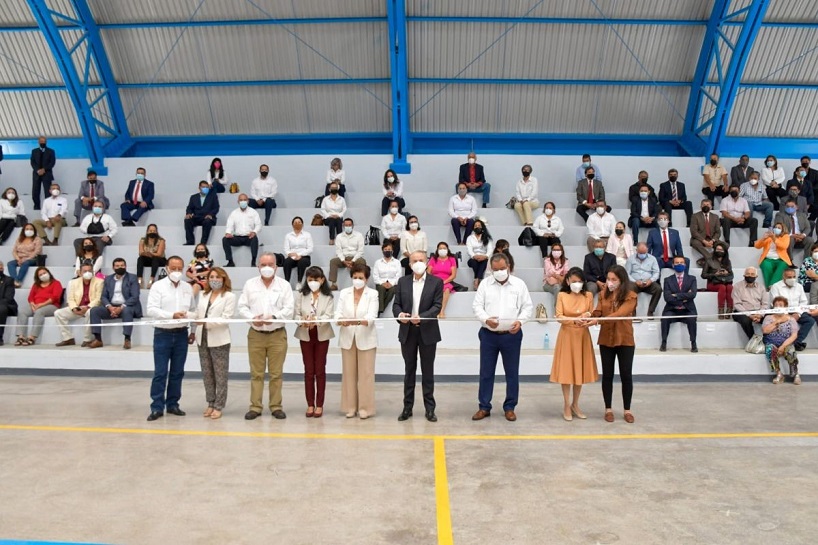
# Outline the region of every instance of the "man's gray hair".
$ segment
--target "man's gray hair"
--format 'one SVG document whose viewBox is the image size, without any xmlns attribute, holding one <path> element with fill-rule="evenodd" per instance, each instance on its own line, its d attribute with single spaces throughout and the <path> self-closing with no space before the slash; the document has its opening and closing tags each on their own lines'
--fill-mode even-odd
<svg viewBox="0 0 818 545">
<path fill-rule="evenodd" d="M 492 264 L 496 262 L 503 261 L 508 266 L 510 266 L 509 260 L 507 255 L 501 252 L 497 252 L 499 253 L 494 253 L 491 258 L 490 263 Z"/>
<path fill-rule="evenodd" d="M 417 251 L 412 252 L 409 257 L 411 259 L 418 255 L 418 254 L 422 256 L 425 262 L 427 259 L 427 253 L 421 250 L 417 250 Z"/>
<path fill-rule="evenodd" d="M 268 257 L 272 257 L 275 263 L 277 263 L 277 259 L 275 253 L 271 252 L 264 252 L 260 254 L 259 259 L 259 263 L 261 260 L 261 258 Z"/>
</svg>

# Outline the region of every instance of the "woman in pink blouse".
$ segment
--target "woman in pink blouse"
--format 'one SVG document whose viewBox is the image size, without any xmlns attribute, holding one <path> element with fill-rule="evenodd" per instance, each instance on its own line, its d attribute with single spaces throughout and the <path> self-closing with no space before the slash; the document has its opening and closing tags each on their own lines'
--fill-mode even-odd
<svg viewBox="0 0 818 545">
<path fill-rule="evenodd" d="M 42 252 L 42 239 L 36 236 L 36 232 L 33 224 L 27 222 L 21 231 L 19 236 L 15 242 L 12 252 L 13 259 L 7 263 L 9 277 L 13 278 L 15 287 L 20 288 L 30 266 L 36 265 L 36 259 Z"/>
<path fill-rule="evenodd" d="M 553 295 L 555 300 L 560 291 L 563 280 L 570 267 L 569 262 L 565 257 L 564 248 L 561 243 L 554 243 L 551 247 L 551 253 L 544 260 L 543 290 Z"/>
<path fill-rule="evenodd" d="M 427 270 L 427 273 L 440 278 L 444 283 L 443 299 L 441 309 L 438 318 L 441 319 L 445 318 L 445 310 L 450 296 L 454 289 L 452 284 L 457 274 L 457 265 L 455 257 L 451 255 L 447 242 L 439 242 L 435 254 L 430 258 Z"/>
</svg>

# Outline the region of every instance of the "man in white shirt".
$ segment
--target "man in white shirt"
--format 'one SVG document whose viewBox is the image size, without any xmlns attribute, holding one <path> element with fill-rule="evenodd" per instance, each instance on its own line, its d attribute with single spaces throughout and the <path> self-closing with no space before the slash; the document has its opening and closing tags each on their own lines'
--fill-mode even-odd
<svg viewBox="0 0 818 545">
<path fill-rule="evenodd" d="M 364 253 L 364 238 L 362 234 L 354 230 L 354 222 L 352 218 L 345 218 L 343 224 L 343 231 L 336 236 L 335 244 L 336 256 L 330 260 L 329 269 L 329 281 L 331 285 L 331 290 L 338 291 L 337 280 L 338 268 L 347 268 L 351 269 L 353 265 L 358 264 L 366 265 L 366 261 L 363 257 Z"/>
<path fill-rule="evenodd" d="M 457 184 L 457 194 L 450 198 L 448 206 L 448 213 L 451 219 L 451 225 L 455 235 L 458 245 L 463 245 L 473 229 L 474 221 L 478 211 L 478 206 L 474 197 L 468 194 L 468 189 L 465 182 L 461 182 Z M 465 228 L 465 232 L 461 234 L 461 228 Z"/>
<path fill-rule="evenodd" d="M 114 218 L 105 212 L 104 201 L 98 200 L 93 203 L 92 213 L 84 218 L 79 228 L 84 237 L 80 237 L 74 240 L 74 246 L 76 254 L 80 256 L 80 251 L 84 240 L 88 238 L 92 239 L 100 255 L 107 246 L 111 245 L 114 237 L 118 231 L 118 226 Z"/>
<path fill-rule="evenodd" d="M 227 262 L 226 267 L 235 267 L 232 254 L 232 248 L 239 246 L 250 246 L 251 252 L 251 266 L 255 268 L 259 244 L 258 237 L 261 227 L 261 221 L 257 211 L 249 207 L 249 197 L 243 193 L 238 196 L 238 206 L 228 217 L 224 236 L 222 242 L 225 255 Z"/>
<path fill-rule="evenodd" d="M 788 307 L 802 307 L 807 306 L 809 302 L 803 288 L 803 285 L 797 282 L 797 269 L 793 267 L 784 270 L 782 280 L 775 283 L 770 287 L 769 298 L 771 309 L 777 296 L 786 298 Z M 803 351 L 806 347 L 806 339 L 815 323 L 815 321 L 818 317 L 818 310 L 806 310 L 803 312 L 794 312 L 792 315 L 797 321 L 799 328 L 797 336 L 794 344 L 796 351 Z"/>
<path fill-rule="evenodd" d="M 765 191 L 763 187 L 759 182 L 759 172 L 751 172 L 748 178 L 748 181 L 741 184 L 740 189 L 739 196 L 746 200 L 751 211 L 764 213 L 764 220 L 762 224 L 762 228 L 766 229 L 771 227 L 773 218 L 774 206 L 768 199 Z"/>
<path fill-rule="evenodd" d="M 252 181 L 251 186 L 249 206 L 254 209 L 265 208 L 265 216 L 264 225 L 268 226 L 273 208 L 277 207 L 275 199 L 278 187 L 276 179 L 269 175 L 269 167 L 265 164 L 261 164 L 259 170 L 259 176 Z"/>
<path fill-rule="evenodd" d="M 724 241 L 730 244 L 730 234 L 731 228 L 738 228 L 749 229 L 750 236 L 749 247 L 753 247 L 757 238 L 758 220 L 752 216 L 748 203 L 745 199 L 739 196 L 740 189 L 734 186 L 729 188 L 729 196 L 722 199 L 720 207 L 720 211 L 722 216 L 721 223 Z"/>
<path fill-rule="evenodd" d="M 154 375 L 151 386 L 151 412 L 147 420 L 154 421 L 163 416 L 165 409 L 168 413 L 180 416 L 186 415 L 179 406 L 182 390 L 182 384 L 188 349 L 188 325 L 185 321 L 173 323 L 158 323 L 154 325 L 153 355 L 154 359 Z M 192 320 L 195 316 L 195 303 L 191 286 L 183 280 L 185 263 L 179 256 L 173 256 L 168 259 L 166 267 L 168 273 L 167 277 L 154 283 L 149 292 L 147 306 L 147 316 L 156 320 Z"/>
<path fill-rule="evenodd" d="M 533 305 L 527 286 L 521 279 L 510 275 L 508 258 L 503 254 L 494 254 L 491 258 L 492 275 L 479 284 L 473 303 L 473 312 L 483 325 L 479 331 L 480 349 L 480 373 L 478 398 L 479 410 L 473 415 L 472 420 L 481 420 L 490 416 L 498 353 L 502 356 L 506 382 L 506 396 L 503 407 L 507 421 L 516 421 L 515 409 L 518 401 L 519 387 L 519 363 L 522 337 L 521 326 L 531 318 Z"/>
<path fill-rule="evenodd" d="M 282 408 L 282 380 L 283 366 L 287 351 L 287 337 L 284 324 L 276 320 L 291 320 L 294 312 L 294 299 L 292 289 L 288 282 L 276 276 L 276 259 L 274 253 L 262 253 L 259 259 L 259 268 L 260 276 L 249 279 L 244 285 L 238 304 L 238 314 L 246 320 L 252 320 L 248 335 L 248 352 L 251 378 L 250 401 L 249 411 L 245 415 L 245 420 L 253 420 L 260 416 L 263 410 L 263 393 L 265 372 L 269 372 L 269 406 L 272 416 L 277 419 L 283 419 L 287 417 Z"/>
<path fill-rule="evenodd" d="M 607 245 L 608 240 L 614 231 L 616 223 L 616 218 L 608 211 L 604 200 L 598 200 L 594 214 L 589 215 L 586 225 L 588 230 L 588 236 L 586 242 L 589 252 L 593 251 L 594 244 L 597 240 L 601 240 Z"/>
<path fill-rule="evenodd" d="M 61 190 L 59 184 L 52 183 L 50 189 L 51 196 L 43 201 L 41 212 L 41 218 L 35 220 L 33 223 L 38 235 L 43 240 L 43 246 L 58 245 L 61 228 L 67 225 L 65 218 L 68 214 L 68 206 L 67 199 L 61 195 Z M 53 229 L 53 240 L 50 241 L 47 236 L 46 229 Z"/>
<path fill-rule="evenodd" d="M 386 240 L 382 245 L 383 258 L 376 261 L 372 269 L 372 276 L 378 296 L 379 302 L 379 316 L 385 309 L 388 304 L 392 301 L 398 280 L 403 276 L 403 268 L 398 259 L 394 257 L 394 254 L 392 241 Z"/>
</svg>

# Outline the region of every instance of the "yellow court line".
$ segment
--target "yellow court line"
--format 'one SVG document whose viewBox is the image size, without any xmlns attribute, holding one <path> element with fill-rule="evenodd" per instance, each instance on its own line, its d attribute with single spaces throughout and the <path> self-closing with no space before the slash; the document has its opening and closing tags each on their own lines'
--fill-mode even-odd
<svg viewBox="0 0 818 545">
<path fill-rule="evenodd" d="M 437 523 L 438 545 L 453 545 L 453 538 L 451 518 L 445 447 L 444 439 L 437 436 L 434 440 L 435 487 L 437 514 Z"/>
</svg>

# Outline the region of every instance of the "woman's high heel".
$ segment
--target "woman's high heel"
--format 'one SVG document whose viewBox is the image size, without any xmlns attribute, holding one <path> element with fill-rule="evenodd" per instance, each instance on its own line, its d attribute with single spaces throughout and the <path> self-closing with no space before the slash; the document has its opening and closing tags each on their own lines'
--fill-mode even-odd
<svg viewBox="0 0 818 545">
<path fill-rule="evenodd" d="M 573 415 L 580 419 L 587 419 L 587 416 L 583 414 L 583 413 L 573 406 L 571 406 L 571 411 Z"/>
</svg>

